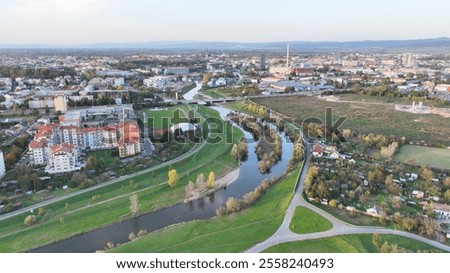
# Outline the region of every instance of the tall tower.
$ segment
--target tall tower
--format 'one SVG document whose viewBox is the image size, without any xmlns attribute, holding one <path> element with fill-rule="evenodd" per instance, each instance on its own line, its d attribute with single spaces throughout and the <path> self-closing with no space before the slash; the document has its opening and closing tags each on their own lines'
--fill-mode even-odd
<svg viewBox="0 0 450 273">
<path fill-rule="evenodd" d="M 287 50 L 286 65 L 286 75 L 290 74 L 290 49 L 289 45 L 287 45 Z"/>
<path fill-rule="evenodd" d="M 264 54 L 260 54 L 260 70 L 265 70 L 265 56 Z"/>
</svg>

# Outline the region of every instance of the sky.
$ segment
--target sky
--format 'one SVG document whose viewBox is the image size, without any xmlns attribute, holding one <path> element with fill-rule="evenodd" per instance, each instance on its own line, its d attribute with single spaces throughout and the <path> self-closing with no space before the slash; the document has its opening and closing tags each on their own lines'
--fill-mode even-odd
<svg viewBox="0 0 450 273">
<path fill-rule="evenodd" d="M 288 41 L 343 41 L 434 38 L 439 37 L 450 37 L 450 1 L 446 0 L 281 0 L 127 0 L 0 0 L 0 44 L 54 44 L 69 45 L 111 42 L 194 41 L 255 42 Z"/>
</svg>

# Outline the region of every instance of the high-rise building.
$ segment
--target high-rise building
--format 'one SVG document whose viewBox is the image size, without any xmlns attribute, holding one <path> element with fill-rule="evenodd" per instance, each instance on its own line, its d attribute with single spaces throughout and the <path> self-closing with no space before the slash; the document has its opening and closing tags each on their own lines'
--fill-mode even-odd
<svg viewBox="0 0 450 273">
<path fill-rule="evenodd" d="M 260 54 L 260 70 L 265 70 L 266 68 L 266 59 L 264 54 Z"/>
<path fill-rule="evenodd" d="M 5 165 L 3 152 L 1 150 L 0 152 L 0 178 L 1 178 L 5 175 L 6 171 Z"/>
</svg>

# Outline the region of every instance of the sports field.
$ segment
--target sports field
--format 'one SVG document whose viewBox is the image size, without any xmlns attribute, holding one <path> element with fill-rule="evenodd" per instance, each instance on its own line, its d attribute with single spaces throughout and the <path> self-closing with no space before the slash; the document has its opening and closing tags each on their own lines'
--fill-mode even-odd
<svg viewBox="0 0 450 273">
<path fill-rule="evenodd" d="M 411 145 L 403 145 L 395 157 L 396 160 L 407 163 L 417 165 L 428 165 L 431 167 L 443 169 L 450 169 L 450 149 L 445 149 L 430 147 Z"/>
</svg>

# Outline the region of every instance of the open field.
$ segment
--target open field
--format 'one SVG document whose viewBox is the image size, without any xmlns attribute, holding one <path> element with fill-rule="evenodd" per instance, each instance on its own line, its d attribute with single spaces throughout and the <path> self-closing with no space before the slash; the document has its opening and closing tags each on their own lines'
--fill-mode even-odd
<svg viewBox="0 0 450 273">
<path fill-rule="evenodd" d="M 287 208 L 293 196 L 292 188 L 294 187 L 300 168 L 299 166 L 295 171 L 289 174 L 267 192 L 255 205 L 240 212 L 225 216 L 213 218 L 209 220 L 195 221 L 171 226 L 162 230 L 157 231 L 139 239 L 123 245 L 111 251 L 116 252 L 152 252 L 156 253 L 165 252 L 188 252 L 192 253 L 211 252 L 223 253 L 226 252 L 241 252 L 258 243 L 265 240 L 273 234 L 282 222 Z"/>
<path fill-rule="evenodd" d="M 348 118 L 339 129 L 348 128 L 355 132 L 368 134 L 372 133 L 377 134 L 401 136 L 405 136 L 408 141 L 424 141 L 435 144 L 450 146 L 450 133 L 449 118 L 431 114 L 421 115 L 398 111 L 397 112 L 391 104 L 376 104 L 333 102 L 322 100 L 315 97 L 297 96 L 291 96 L 289 97 L 280 97 L 262 98 L 254 99 L 254 101 L 293 118 L 298 124 L 302 124 L 306 119 L 311 117 L 318 118 L 325 122 L 325 108 L 329 107 L 333 109 L 333 121 L 337 120 L 340 116 Z"/>
<path fill-rule="evenodd" d="M 344 94 L 339 95 L 340 100 L 348 101 L 365 102 L 391 103 L 408 105 L 412 105 L 413 101 L 416 101 L 416 104 L 423 100 L 424 106 L 432 106 L 436 107 L 449 108 L 450 104 L 443 101 L 437 100 L 410 99 L 406 97 L 398 98 L 382 96 L 381 97 L 377 96 L 370 96 L 361 94 L 350 93 Z"/>
<path fill-rule="evenodd" d="M 304 207 L 296 207 L 294 214 L 289 227 L 294 232 L 300 234 L 312 233 L 324 231 L 328 230 L 332 228 L 332 223 L 323 217 L 309 209 Z"/>
<path fill-rule="evenodd" d="M 299 241 L 280 244 L 264 250 L 267 253 L 376 253 L 381 252 L 374 245 L 372 242 L 372 234 L 357 234 L 353 235 L 345 235 L 313 240 Z M 427 250 L 428 251 L 440 251 L 440 250 L 429 245 L 415 240 L 400 236 L 394 235 L 380 235 L 383 244 L 386 240 L 389 244 L 395 244 L 410 251 L 414 252 Z"/>
<path fill-rule="evenodd" d="M 183 122 L 188 122 L 186 114 L 188 110 L 185 106 L 174 106 L 173 107 L 163 108 L 158 110 L 154 109 L 148 109 L 139 111 L 139 113 L 145 112 L 147 116 L 148 120 L 148 128 L 164 129 L 168 129 L 172 124 Z"/>
<path fill-rule="evenodd" d="M 399 161 L 416 165 L 428 165 L 431 167 L 442 169 L 450 169 L 450 149 L 445 149 L 412 145 L 405 145 L 401 147 L 399 152 L 395 155 L 395 159 Z"/>
<path fill-rule="evenodd" d="M 130 217 L 129 204 L 129 197 L 132 193 L 136 193 L 140 201 L 140 212 L 144 213 L 154 211 L 183 201 L 185 193 L 184 186 L 191 180 L 195 180 L 196 176 L 201 172 L 206 174 L 214 170 L 217 178 L 223 175 L 236 166 L 236 164 L 229 155 L 233 144 L 224 142 L 223 144 L 207 144 L 194 154 L 172 165 L 178 172 L 180 181 L 176 187 L 172 189 L 167 184 L 167 174 L 170 166 L 165 166 L 102 188 L 70 198 L 66 200 L 54 203 L 45 207 L 46 212 L 45 216 L 39 216 L 36 224 L 30 227 L 25 226 L 23 222 L 27 213 L 22 214 L 0 222 L 0 252 L 20 252 L 79 234 L 94 229 L 117 222 Z M 234 140 L 238 141 L 242 135 L 241 131 L 228 126 L 221 135 L 232 135 Z M 200 111 L 205 115 L 219 117 L 217 111 L 201 106 Z"/>
</svg>

